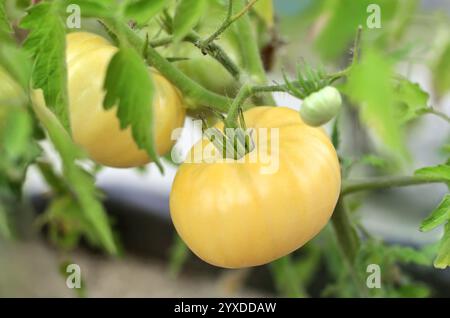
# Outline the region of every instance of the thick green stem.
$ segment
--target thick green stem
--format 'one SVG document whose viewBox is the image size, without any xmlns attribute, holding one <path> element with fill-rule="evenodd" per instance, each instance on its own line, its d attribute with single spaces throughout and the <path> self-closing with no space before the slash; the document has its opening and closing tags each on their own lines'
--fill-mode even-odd
<svg viewBox="0 0 450 318">
<path fill-rule="evenodd" d="M 249 15 L 244 15 L 233 24 L 237 29 L 239 33 L 239 37 L 238 38 L 242 57 L 243 57 L 245 69 L 250 77 L 251 84 L 266 85 L 267 81 L 265 70 L 262 61 L 255 33 Z M 275 101 L 270 94 L 265 96 L 262 102 L 267 105 L 276 105 Z M 239 1 L 238 9 L 242 10 L 245 5 L 245 1 Z"/>
<path fill-rule="evenodd" d="M 164 58 L 150 45 L 144 50 L 145 41 L 142 39 L 134 32 L 130 28 L 114 19 L 104 19 L 103 22 L 113 32 L 118 35 L 123 34 L 131 45 L 139 52 L 146 52 L 146 58 L 148 63 L 157 70 L 181 91 L 184 96 L 200 104 L 220 112 L 227 112 L 229 107 L 234 102 L 230 99 L 210 91 L 194 81 L 177 69 L 174 65 Z"/>
<path fill-rule="evenodd" d="M 332 223 L 338 244 L 348 267 L 349 273 L 360 296 L 364 297 L 367 296 L 367 291 L 358 274 L 358 268 L 356 268 L 356 258 L 358 254 L 360 246 L 360 240 L 355 227 L 351 220 L 342 197 L 340 198 L 337 204 L 332 217 Z"/>
<path fill-rule="evenodd" d="M 401 176 L 399 177 L 382 177 L 364 180 L 357 180 L 345 181 L 342 188 L 341 195 L 346 195 L 362 191 L 382 189 L 397 187 L 403 187 L 423 184 L 440 183 L 444 183 L 449 181 L 442 177 L 418 176 Z"/>
</svg>

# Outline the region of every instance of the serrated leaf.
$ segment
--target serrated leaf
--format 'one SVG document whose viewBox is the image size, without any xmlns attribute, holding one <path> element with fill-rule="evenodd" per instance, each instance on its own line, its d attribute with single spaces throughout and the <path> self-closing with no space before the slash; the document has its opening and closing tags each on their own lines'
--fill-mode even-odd
<svg viewBox="0 0 450 318">
<path fill-rule="evenodd" d="M 434 262 L 434 266 L 437 268 L 444 269 L 450 266 L 450 222 L 448 222 L 445 227 L 444 234 L 444 235 L 441 240 L 439 247 L 438 255 Z"/>
<path fill-rule="evenodd" d="M 132 0 L 126 5 L 125 12 L 125 17 L 134 21 L 139 25 L 143 25 L 148 22 L 152 18 L 163 10 L 166 5 L 167 5 L 168 1 L 164 0 Z"/>
<path fill-rule="evenodd" d="M 35 6 L 31 7 L 21 24 L 23 28 L 30 30 L 29 34 L 23 45 L 24 49 L 28 52 L 34 61 L 34 65 L 32 73 L 33 84 L 33 88 L 38 89 L 42 89 L 44 94 L 46 105 L 57 117 L 67 131 L 70 131 L 70 126 L 68 106 L 67 72 L 65 60 L 65 26 L 59 12 L 59 2 L 55 1 L 50 3 L 46 2 L 42 2 Z"/>
<path fill-rule="evenodd" d="M 407 122 L 416 118 L 424 111 L 429 108 L 428 107 L 429 94 L 422 89 L 419 84 L 411 82 L 405 79 L 400 80 L 395 89 L 395 96 L 396 102 L 398 106 L 398 118 L 403 122 Z"/>
<path fill-rule="evenodd" d="M 163 169 L 156 150 L 155 142 L 153 100 L 154 96 L 154 85 L 148 68 L 140 56 L 133 49 L 126 47 L 122 47 L 113 57 L 109 64 L 104 85 L 106 91 L 106 95 L 104 99 L 104 105 L 105 109 L 110 109 L 118 105 L 117 114 L 122 130 L 131 126 L 133 138 L 140 149 L 144 149 L 158 166 L 162 173 Z"/>
<path fill-rule="evenodd" d="M 404 159 L 408 157 L 408 152 L 405 145 L 403 132 L 400 121 L 396 117 L 394 88 L 391 84 L 391 77 L 393 73 L 393 66 L 389 60 L 378 51 L 374 49 L 367 49 L 360 64 L 358 64 L 351 70 L 348 81 L 343 90 L 360 109 L 361 120 L 370 128 L 371 128 L 391 152 L 399 158 Z"/>
<path fill-rule="evenodd" d="M 437 165 L 439 166 L 428 167 L 422 168 L 415 171 L 415 175 L 420 176 L 434 178 L 440 179 L 444 179 L 449 182 L 450 182 L 450 165 Z"/>
<path fill-rule="evenodd" d="M 178 41 L 182 39 L 194 28 L 202 18 L 207 6 L 207 0 L 181 0 L 177 6 L 173 24 L 175 40 Z"/>
<path fill-rule="evenodd" d="M 422 231 L 427 231 L 431 230 L 440 225 L 448 221 L 450 221 L 450 196 L 448 193 L 443 199 L 439 205 L 430 215 L 430 216 L 423 220 L 420 229 Z"/>
</svg>

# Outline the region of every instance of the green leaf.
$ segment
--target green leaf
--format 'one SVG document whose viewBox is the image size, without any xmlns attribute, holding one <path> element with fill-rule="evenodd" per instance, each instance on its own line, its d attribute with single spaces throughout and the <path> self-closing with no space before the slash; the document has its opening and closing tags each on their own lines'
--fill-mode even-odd
<svg viewBox="0 0 450 318">
<path fill-rule="evenodd" d="M 378 168 L 382 168 L 386 166 L 388 164 L 386 160 L 385 159 L 375 155 L 364 155 L 359 161 L 360 165 L 361 164 L 367 165 Z"/>
<path fill-rule="evenodd" d="M 443 96 L 446 92 L 450 91 L 450 40 L 443 51 L 443 52 L 435 62 L 432 67 L 433 81 L 436 92 L 439 96 Z"/>
<path fill-rule="evenodd" d="M 270 269 L 275 281 L 278 290 L 283 296 L 288 297 L 294 297 L 296 298 L 305 296 L 305 293 L 302 289 L 301 283 L 299 279 L 297 271 L 293 263 L 291 255 L 288 255 L 270 263 Z"/>
<path fill-rule="evenodd" d="M 423 220 L 420 229 L 422 231 L 427 231 L 431 230 L 440 225 L 448 221 L 450 221 L 450 194 L 447 194 L 443 199 L 437 208 L 432 212 L 430 216 Z"/>
<path fill-rule="evenodd" d="M 172 276 L 175 277 L 178 275 L 189 256 L 190 252 L 188 248 L 181 238 L 176 234 L 174 242 L 173 242 L 170 250 L 169 271 Z"/>
<path fill-rule="evenodd" d="M 163 0 L 130 0 L 126 6 L 125 11 L 125 17 L 132 20 L 136 21 L 138 25 L 143 25 L 156 15 L 162 11 L 165 7 L 169 1 Z"/>
<path fill-rule="evenodd" d="M 65 0 L 65 4 L 64 7 L 68 7 L 70 5 L 77 5 L 80 7 L 81 15 L 84 17 L 91 17 L 95 18 L 104 17 L 110 17 L 116 8 L 114 6 L 115 2 L 111 0 L 104 0 L 100 1 L 94 0 Z"/>
<path fill-rule="evenodd" d="M 437 165 L 439 166 L 428 167 L 422 168 L 418 170 L 415 171 L 415 175 L 420 176 L 427 177 L 431 178 L 444 179 L 449 182 L 450 182 L 450 165 Z"/>
<path fill-rule="evenodd" d="M 85 158 L 84 154 L 72 141 L 68 133 L 63 128 L 60 122 L 56 121 L 55 117 L 47 112 L 43 112 L 36 109 L 40 119 L 46 129 L 53 144 L 61 157 L 63 170 L 63 174 L 65 181 L 69 188 L 67 192 L 70 192 L 79 206 L 86 221 L 95 230 L 95 236 L 104 248 L 111 254 L 117 254 L 117 248 L 107 216 L 106 212 L 98 198 L 98 192 L 95 186 L 95 179 L 77 164 L 77 160 Z"/>
<path fill-rule="evenodd" d="M 0 238 L 11 240 L 14 236 L 12 228 L 10 223 L 10 219 L 8 214 L 8 210 L 3 206 L 2 205 L 0 201 Z"/>
<path fill-rule="evenodd" d="M 374 49 L 367 49 L 360 64 L 357 64 L 351 71 L 346 85 L 343 90 L 350 98 L 355 103 L 359 106 L 362 120 L 374 131 L 392 153 L 396 155 L 399 159 L 404 159 L 408 157 L 408 153 L 404 144 L 403 133 L 400 122 L 396 117 L 394 88 L 391 84 L 391 77 L 393 73 L 393 67 L 390 61 L 378 51 Z"/>
<path fill-rule="evenodd" d="M 423 251 L 414 249 L 409 247 L 397 246 L 389 246 L 385 248 L 384 252 L 385 256 L 384 257 L 392 261 L 401 263 L 406 264 L 411 263 L 424 266 L 430 266 L 432 262 L 432 258 L 428 254 Z"/>
<path fill-rule="evenodd" d="M 31 30 L 23 46 L 26 51 L 30 54 L 34 61 L 34 65 L 32 74 L 33 82 L 33 88 L 43 90 L 44 95 L 47 106 L 57 117 L 67 131 L 70 131 L 70 125 L 68 109 L 67 73 L 65 59 L 65 26 L 60 15 L 59 1 L 49 3 L 47 2 L 42 2 L 35 6 L 31 7 L 21 24 L 23 28 Z"/>
<path fill-rule="evenodd" d="M 182 39 L 196 26 L 203 16 L 204 13 L 207 6 L 207 0 L 181 0 L 176 8 L 176 12 L 174 18 L 174 32 L 175 40 L 178 41 Z"/>
<path fill-rule="evenodd" d="M 104 87 L 107 92 L 104 101 L 104 105 L 105 109 L 110 109 L 116 106 L 116 102 L 118 102 L 118 108 L 117 113 L 122 129 L 131 126 L 132 134 L 136 143 L 140 149 L 145 149 L 151 158 L 158 166 L 161 172 L 164 171 L 156 151 L 155 142 L 153 101 L 154 95 L 154 85 L 148 68 L 140 56 L 133 49 L 126 47 L 122 47 L 113 57 L 108 67 Z"/>
<path fill-rule="evenodd" d="M 402 122 L 407 122 L 416 118 L 422 113 L 428 109 L 429 94 L 422 89 L 419 84 L 410 82 L 406 79 L 399 80 L 399 82 L 395 90 L 395 97 L 398 107 L 398 116 Z"/>
<path fill-rule="evenodd" d="M 25 53 L 14 45 L 7 43 L 3 43 L 0 47 L 0 66 L 5 69 L 8 73 L 22 88 L 24 92 L 28 91 L 31 77 L 31 63 L 26 53 Z M 1 69 L 0 72 L 4 72 Z"/>
<path fill-rule="evenodd" d="M 12 32 L 11 26 L 5 11 L 5 2 L 6 1 L 2 0 L 0 2 L 0 32 L 4 33 L 11 34 Z"/>
<path fill-rule="evenodd" d="M 30 114 L 23 109 L 16 107 L 11 107 L 11 109 L 8 113 L 6 120 L 5 126 L 0 137 L 2 144 L 2 154 L 13 160 L 17 160 L 22 154 L 26 153 L 30 145 L 30 141 L 32 138 L 33 129 Z"/>
<path fill-rule="evenodd" d="M 325 21 L 325 25 L 316 40 L 315 45 L 322 57 L 328 59 L 338 58 L 345 53 L 355 36 L 359 25 L 366 29 L 367 27 L 367 21 L 370 15 L 367 11 L 368 5 L 375 4 L 380 6 L 382 24 L 380 29 L 369 29 L 363 32 L 369 34 L 374 38 L 382 32 L 389 32 L 388 24 L 393 18 L 398 5 L 397 1 L 387 0 L 340 0 L 338 1 L 327 1 L 323 7 L 321 20 Z"/>
<path fill-rule="evenodd" d="M 442 237 L 439 248 L 438 255 L 434 262 L 434 266 L 437 268 L 444 269 L 450 266 L 450 222 L 448 222 L 445 227 L 443 239 Z"/>
</svg>

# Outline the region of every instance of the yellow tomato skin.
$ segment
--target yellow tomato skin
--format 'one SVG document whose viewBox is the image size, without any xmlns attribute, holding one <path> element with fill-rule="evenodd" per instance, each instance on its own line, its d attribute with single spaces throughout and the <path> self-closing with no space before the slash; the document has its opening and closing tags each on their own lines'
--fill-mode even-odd
<svg viewBox="0 0 450 318">
<path fill-rule="evenodd" d="M 91 159 L 105 166 L 124 168 L 140 166 L 151 162 L 148 154 L 143 150 L 139 149 L 132 137 L 130 128 L 121 131 L 119 121 L 116 116 L 116 106 L 109 111 L 104 110 L 102 105 L 105 94 L 103 86 L 109 62 L 118 49 L 111 44 L 105 39 L 97 35 L 84 32 L 75 32 L 67 35 L 67 41 L 66 55 L 68 74 L 68 86 L 70 113 L 70 118 L 73 140 L 85 149 Z M 168 152 L 174 143 L 171 139 L 171 134 L 174 129 L 182 126 L 185 118 L 185 110 L 182 97 L 174 86 L 162 76 L 155 71 L 151 71 L 155 87 L 154 105 L 156 146 L 158 154 L 162 155 Z M 42 96 L 40 98 L 42 104 Z"/>
<path fill-rule="evenodd" d="M 181 165 L 174 181 L 170 198 L 170 206 L 171 216 L 177 232 L 195 254 L 210 264 L 226 268 L 240 268 L 260 265 L 268 263 L 292 252 L 310 240 L 326 225 L 332 214 L 339 196 L 341 182 L 339 161 L 335 150 L 328 137 L 322 129 L 309 126 L 303 123 L 296 111 L 282 107 L 258 107 L 245 112 L 246 127 L 259 128 L 279 128 L 279 142 L 278 151 L 271 145 L 273 141 L 268 142 L 268 153 L 278 158 L 278 170 L 271 174 L 262 174 L 263 161 L 244 160 L 246 163 L 227 163 L 216 161 L 217 156 L 205 154 L 199 163 L 185 163 Z M 194 152 L 200 153 L 210 141 L 202 140 L 192 148 L 188 158 L 192 158 Z M 262 147 L 257 144 L 255 151 Z"/>
</svg>

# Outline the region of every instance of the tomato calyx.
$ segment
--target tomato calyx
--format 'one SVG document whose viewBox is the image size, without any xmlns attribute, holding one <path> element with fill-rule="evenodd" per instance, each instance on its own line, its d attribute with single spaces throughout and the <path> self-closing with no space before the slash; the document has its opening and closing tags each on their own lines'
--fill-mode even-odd
<svg viewBox="0 0 450 318">
<path fill-rule="evenodd" d="M 204 118 L 202 118 L 203 126 L 203 134 L 215 147 L 222 155 L 224 159 L 229 159 L 238 160 L 242 158 L 247 154 L 254 150 L 255 146 L 252 136 L 252 130 L 246 128 L 243 118 L 242 111 L 240 111 L 241 116 L 237 128 L 224 126 L 223 131 L 216 127 L 208 127 L 208 124 Z"/>
</svg>

